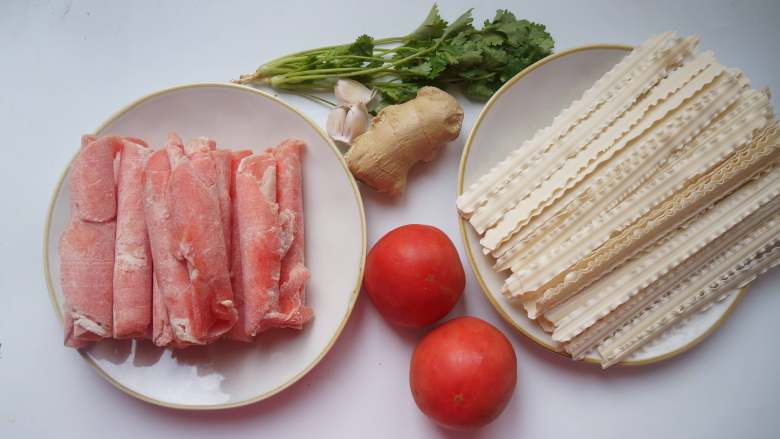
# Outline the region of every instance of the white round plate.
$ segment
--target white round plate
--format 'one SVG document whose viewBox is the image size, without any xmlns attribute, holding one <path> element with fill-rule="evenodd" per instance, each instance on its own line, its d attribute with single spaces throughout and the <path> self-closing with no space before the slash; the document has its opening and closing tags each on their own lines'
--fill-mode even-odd
<svg viewBox="0 0 780 439">
<path fill-rule="evenodd" d="M 466 142 L 461 160 L 458 183 L 458 193 L 488 171 L 512 151 L 525 139 L 529 138 L 538 130 L 548 125 L 550 121 L 627 54 L 631 47 L 616 45 L 582 46 L 561 52 L 542 60 L 516 75 L 491 98 L 478 117 Z M 460 218 L 460 228 L 468 259 L 487 298 L 506 321 L 537 343 L 556 353 L 556 342 L 520 309 L 512 306 L 503 297 L 499 290 L 506 277 L 506 273 L 496 273 L 491 268 L 494 260 L 480 251 L 479 237 L 466 220 Z M 670 329 L 666 334 L 625 360 L 621 365 L 636 365 L 652 363 L 671 357 L 692 347 L 713 331 L 737 303 L 744 290 L 730 295 L 705 311 L 694 315 L 683 325 Z M 585 362 L 598 363 L 597 354 L 591 353 L 586 357 Z"/>
<path fill-rule="evenodd" d="M 163 144 L 168 132 L 175 131 L 185 139 L 198 136 L 213 137 L 222 148 L 250 148 L 258 152 L 288 137 L 298 137 L 307 143 L 303 165 L 306 242 L 306 263 L 312 274 L 307 286 L 307 299 L 316 316 L 302 331 L 278 330 L 264 333 L 252 344 L 224 341 L 202 347 L 192 347 L 182 350 L 158 349 L 149 342 L 106 340 L 80 352 L 84 359 L 106 379 L 122 391 L 154 404 L 183 409 L 214 409 L 240 406 L 266 398 L 288 387 L 314 367 L 330 349 L 344 327 L 358 296 L 365 261 L 366 239 L 365 217 L 359 191 L 339 151 L 316 124 L 282 101 L 251 88 L 229 84 L 196 84 L 164 90 L 138 100 L 111 117 L 97 130 L 96 135 L 116 134 L 140 137 L 156 148 Z M 61 321 L 62 292 L 59 283 L 58 239 L 69 220 L 69 199 L 66 170 L 54 193 L 44 238 L 44 266 L 52 302 Z M 68 143 L 76 152 L 80 139 L 71 139 Z"/>
</svg>

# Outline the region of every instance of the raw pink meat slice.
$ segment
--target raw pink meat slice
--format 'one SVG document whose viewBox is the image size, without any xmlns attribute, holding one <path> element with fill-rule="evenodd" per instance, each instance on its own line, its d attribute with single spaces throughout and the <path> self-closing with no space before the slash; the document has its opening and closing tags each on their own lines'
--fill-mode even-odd
<svg viewBox="0 0 780 439">
<path fill-rule="evenodd" d="M 192 162 L 200 177 L 204 179 L 214 191 L 219 202 L 219 209 L 223 230 L 223 235 L 228 255 L 230 255 L 231 241 L 232 211 L 229 191 L 232 153 L 228 150 L 217 150 L 215 141 L 205 137 L 199 137 L 188 142 L 185 148 L 185 152 Z"/>
<path fill-rule="evenodd" d="M 124 138 L 118 174 L 115 260 L 113 282 L 113 338 L 123 338 L 146 337 L 150 335 L 152 319 L 152 262 L 144 214 L 144 196 L 143 185 L 144 171 L 150 152 L 146 145 Z"/>
<path fill-rule="evenodd" d="M 71 221 L 61 237 L 59 245 L 60 267 L 60 279 L 64 297 L 65 345 L 78 348 L 86 346 L 89 342 L 112 336 L 112 287 L 116 223 L 116 202 L 114 166 L 114 157 L 121 147 L 121 139 L 114 137 L 97 138 L 85 135 L 82 139 L 82 148 L 73 163 L 69 175 L 69 187 L 71 203 Z"/>
<path fill-rule="evenodd" d="M 71 217 L 82 221 L 103 222 L 115 219 L 116 215 L 116 186 L 114 170 L 114 158 L 121 147 L 121 139 L 117 137 L 105 137 L 97 139 L 93 136 L 83 136 L 82 141 L 82 149 L 71 167 L 69 181 L 71 207 Z"/>
<path fill-rule="evenodd" d="M 237 315 L 234 305 L 225 243 L 215 186 L 215 175 L 213 161 L 194 153 L 191 160 L 178 148 L 169 147 L 167 151 L 171 166 L 170 186 L 168 192 L 168 204 L 170 208 L 171 227 L 174 238 L 174 255 L 186 264 L 189 275 L 189 280 L 194 289 L 195 297 L 192 302 L 193 315 L 192 330 L 197 337 L 210 341 L 229 331 L 235 323 Z M 171 316 L 171 323 L 176 333 L 177 322 Z"/>
<path fill-rule="evenodd" d="M 160 331 L 155 330 L 154 340 L 156 345 L 166 345 L 165 336 L 161 335 L 160 342 L 155 334 L 165 334 L 165 327 L 171 328 L 173 337 L 183 343 L 201 344 L 205 342 L 192 329 L 194 320 L 192 302 L 194 298 L 193 288 L 190 282 L 186 264 L 174 256 L 175 243 L 170 224 L 170 214 L 168 206 L 168 188 L 170 183 L 171 169 L 166 148 L 151 154 L 148 160 L 144 180 L 144 206 L 153 262 L 154 278 L 159 289 L 159 295 L 163 298 L 165 313 L 156 305 L 155 323 Z M 181 147 L 177 138 L 171 135 L 168 148 Z M 175 330 L 170 323 L 175 321 L 178 325 Z"/>
<path fill-rule="evenodd" d="M 201 180 L 194 175 L 193 167 L 183 152 L 184 148 L 177 136 L 171 135 L 166 149 L 153 153 L 149 160 L 146 173 L 146 215 L 153 257 L 155 274 L 165 306 L 174 338 L 174 345 L 181 346 L 188 344 L 206 344 L 216 339 L 233 325 L 236 317 L 231 298 L 223 291 L 216 294 L 211 285 L 210 267 L 203 267 L 205 257 L 201 257 L 203 250 L 201 243 L 197 238 L 201 218 L 197 218 L 208 205 L 210 197 Z M 222 237 L 220 224 L 216 237 L 219 244 Z M 225 276 L 229 287 L 226 261 L 223 260 Z M 215 209 L 205 219 L 218 214 Z M 206 206 L 202 198 L 206 192 Z"/>
<path fill-rule="evenodd" d="M 279 276 L 281 261 L 281 237 L 276 200 L 276 164 L 272 153 L 267 152 L 242 159 L 237 170 L 236 183 L 236 198 L 242 271 L 244 324 L 247 335 L 252 336 L 270 327 L 264 320 L 278 311 L 278 300 Z"/>
<path fill-rule="evenodd" d="M 198 137 L 187 142 L 187 143 L 184 147 L 184 151 L 186 155 L 190 156 L 196 153 L 203 152 L 216 151 L 216 141 L 207 137 Z"/>
<path fill-rule="evenodd" d="M 65 298 L 65 320 L 66 324 L 65 345 L 78 348 L 83 347 L 89 342 L 112 337 L 112 283 L 114 255 L 115 221 L 96 223 L 76 220 L 69 224 L 60 241 L 60 270 L 61 284 Z"/>
<path fill-rule="evenodd" d="M 187 166 L 193 170 L 193 174 L 203 183 L 214 198 L 217 197 L 216 183 L 217 177 L 217 172 L 212 153 L 216 148 L 216 142 L 208 138 L 202 137 L 189 141 L 184 148 L 184 153 L 186 156 L 188 164 Z M 169 157 L 173 166 L 174 160 L 169 151 Z"/>
<path fill-rule="evenodd" d="M 287 139 L 277 146 L 274 151 L 277 167 L 277 201 L 279 205 L 279 214 L 283 229 L 288 231 L 283 240 L 283 250 L 287 248 L 281 262 L 279 304 L 279 313 L 283 316 L 272 321 L 273 326 L 301 329 L 303 325 L 313 317 L 312 309 L 305 305 L 305 284 L 311 274 L 304 264 L 304 229 L 302 179 L 302 154 L 306 143 L 296 139 Z"/>
<path fill-rule="evenodd" d="M 156 280 L 156 276 L 153 276 L 152 299 L 152 341 L 156 346 L 163 347 L 170 345 L 174 340 L 173 334 L 169 319 L 167 310 L 164 299 Z"/>
<path fill-rule="evenodd" d="M 127 136 L 124 136 L 122 139 L 125 141 L 137 144 L 145 148 L 149 148 L 148 144 L 143 140 L 139 138 Z"/>
<path fill-rule="evenodd" d="M 226 246 L 226 251 L 229 258 L 232 253 L 232 232 L 232 206 L 230 193 L 231 175 L 231 168 L 232 154 L 230 150 L 218 150 L 220 149 L 211 152 L 213 158 L 216 172 L 216 189 L 219 206 L 220 215 L 223 228 L 223 235 Z"/>
<path fill-rule="evenodd" d="M 230 254 L 231 280 L 234 296 L 234 301 L 238 314 L 238 318 L 236 323 L 232 329 L 227 333 L 227 338 L 239 341 L 249 342 L 253 340 L 245 331 L 243 283 L 241 272 L 241 256 L 236 196 L 236 174 L 240 160 L 253 154 L 250 150 L 231 151 L 229 193 L 230 193 L 232 217 Z"/>
</svg>

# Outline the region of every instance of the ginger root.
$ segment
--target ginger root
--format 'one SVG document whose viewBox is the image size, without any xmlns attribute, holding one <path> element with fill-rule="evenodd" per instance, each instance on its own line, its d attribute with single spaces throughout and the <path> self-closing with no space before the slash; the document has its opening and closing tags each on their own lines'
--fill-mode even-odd
<svg viewBox="0 0 780 439">
<path fill-rule="evenodd" d="M 404 190 L 409 169 L 418 162 L 428 162 L 434 159 L 442 145 L 457 138 L 461 129 L 463 117 L 463 110 L 451 95 L 435 87 L 426 86 L 419 90 L 415 99 L 399 105 L 392 105 L 385 108 L 372 120 L 372 124 L 368 131 L 358 137 L 345 157 L 348 166 L 353 175 L 379 192 L 385 192 L 395 197 L 401 194 Z"/>
</svg>

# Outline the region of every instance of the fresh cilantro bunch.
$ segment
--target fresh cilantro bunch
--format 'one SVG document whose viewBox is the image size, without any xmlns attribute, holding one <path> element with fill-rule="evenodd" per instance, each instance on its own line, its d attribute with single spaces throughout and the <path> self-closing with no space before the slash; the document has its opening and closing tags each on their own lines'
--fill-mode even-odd
<svg viewBox="0 0 780 439">
<path fill-rule="evenodd" d="M 459 86 L 468 98 L 478 101 L 487 100 L 498 88 L 519 71 L 550 54 L 554 46 L 554 41 L 543 25 L 524 20 L 519 20 L 509 11 L 499 9 L 493 19 L 485 21 L 481 29 L 475 29 L 470 9 L 450 24 L 440 17 L 438 7 L 434 4 L 425 20 L 414 32 L 402 37 L 375 39 L 366 35 L 359 36 L 353 43 L 309 50 L 285 56 L 262 65 L 254 74 L 243 75 L 238 82 L 267 84 L 277 89 L 306 94 L 315 91 L 331 91 L 338 78 L 351 78 L 377 90 L 379 97 L 378 109 L 387 105 L 401 103 L 414 98 L 419 88 L 425 85 L 433 85 L 443 88 Z"/>
</svg>

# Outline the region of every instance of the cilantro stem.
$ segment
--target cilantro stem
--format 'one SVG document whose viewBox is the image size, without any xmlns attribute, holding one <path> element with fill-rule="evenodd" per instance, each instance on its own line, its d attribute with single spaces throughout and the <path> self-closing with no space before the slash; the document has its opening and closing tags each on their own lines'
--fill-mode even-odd
<svg viewBox="0 0 780 439">
<path fill-rule="evenodd" d="M 385 58 L 379 57 L 368 57 L 353 55 L 343 55 L 332 57 L 335 59 L 360 59 L 374 61 L 381 61 L 385 64 L 368 70 L 363 67 L 348 67 L 323 69 L 319 68 L 299 71 L 294 70 L 288 73 L 283 73 L 273 77 L 274 84 L 282 84 L 288 82 L 281 79 L 300 79 L 304 80 L 311 79 L 319 79 L 327 76 L 319 75 L 315 77 L 307 77 L 308 74 L 316 72 L 321 74 L 330 73 L 350 73 L 355 72 L 361 75 L 368 75 L 385 70 L 390 67 L 402 64 L 435 49 L 435 47 L 416 52 L 414 55 L 395 61 L 391 61 Z M 337 77 L 344 77 L 347 75 L 337 75 Z"/>
<path fill-rule="evenodd" d="M 416 51 L 416 49 L 410 47 L 400 46 L 395 46 L 397 47 L 389 48 L 375 48 L 375 52 L 376 51 L 385 55 L 402 51 Z"/>
<path fill-rule="evenodd" d="M 261 70 L 265 67 L 272 67 L 276 65 L 285 63 L 296 60 L 305 60 L 309 56 L 316 53 L 323 53 L 331 50 L 348 47 L 351 45 L 349 44 L 341 44 L 339 45 L 325 46 L 313 49 L 306 50 L 293 53 L 274 59 L 264 64 L 257 70 Z M 380 45 L 404 42 L 409 36 L 403 36 L 401 37 L 391 37 L 373 40 L 376 45 Z"/>
<path fill-rule="evenodd" d="M 276 76 L 272 80 L 272 85 L 303 81 L 315 79 L 322 79 L 332 77 L 340 78 L 369 75 L 376 73 L 387 73 L 392 71 L 391 67 L 398 66 L 420 57 L 437 49 L 443 40 L 442 36 L 433 46 L 420 50 L 413 54 L 401 59 L 395 61 L 389 62 L 384 66 L 366 69 L 358 67 L 334 69 L 315 69 Z M 321 73 L 317 75 L 309 75 L 314 72 Z"/>
<path fill-rule="evenodd" d="M 339 68 L 317 69 L 304 70 L 302 71 L 295 71 L 288 73 L 274 76 L 274 81 L 277 78 L 285 78 L 283 79 L 292 78 L 301 75 L 306 75 L 313 72 L 326 73 L 346 73 L 360 71 L 366 71 L 361 67 L 343 67 Z"/>
<path fill-rule="evenodd" d="M 355 59 L 371 61 L 376 61 L 387 62 L 387 59 L 382 57 L 374 57 L 355 55 L 338 55 L 331 58 L 334 59 Z"/>
<path fill-rule="evenodd" d="M 382 61 L 384 62 L 388 60 L 380 56 L 372 56 L 350 55 L 337 55 L 333 56 L 329 56 L 327 60 L 352 59 L 356 59 L 372 61 Z M 306 61 L 310 57 L 302 57 L 289 60 L 287 60 L 288 62 L 276 64 L 277 65 L 284 65 L 291 64 L 295 63 L 299 61 Z"/>
</svg>

